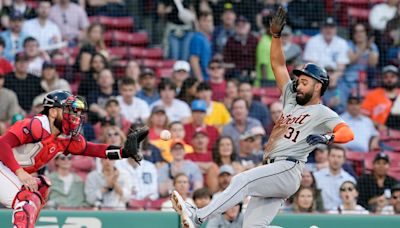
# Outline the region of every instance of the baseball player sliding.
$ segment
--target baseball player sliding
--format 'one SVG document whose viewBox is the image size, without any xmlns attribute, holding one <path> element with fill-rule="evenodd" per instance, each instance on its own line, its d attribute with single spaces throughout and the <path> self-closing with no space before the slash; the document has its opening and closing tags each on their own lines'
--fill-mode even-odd
<svg viewBox="0 0 400 228">
<path fill-rule="evenodd" d="M 314 149 L 316 144 L 345 143 L 351 141 L 354 136 L 352 131 L 339 117 L 336 113 L 320 103 L 320 99 L 329 85 L 329 77 L 324 69 L 312 63 L 307 64 L 302 70 L 294 70 L 293 73 L 299 78 L 291 82 L 286 66 L 280 39 L 281 32 L 285 26 L 286 12 L 280 7 L 272 19 L 270 29 L 273 37 L 271 47 L 271 62 L 277 84 L 283 95 L 284 108 L 279 119 L 274 127 L 266 147 L 264 165 L 252 169 L 238 174 L 234 176 L 228 188 L 218 196 L 206 207 L 199 209 L 185 203 L 179 193 L 175 191 L 170 195 L 174 208 L 181 217 L 182 226 L 186 228 L 192 228 L 200 226 L 204 221 L 216 214 L 221 213 L 241 202 L 247 196 L 251 196 L 244 218 L 243 228 L 265 227 L 270 224 L 278 212 L 284 200 L 296 192 L 300 184 L 302 170 L 307 159 L 308 154 Z"/>
<path fill-rule="evenodd" d="M 123 148 L 105 144 L 98 144 L 87 142 L 79 132 L 83 122 L 83 116 L 87 109 L 87 105 L 82 97 L 72 95 L 69 91 L 54 91 L 47 94 L 43 100 L 44 108 L 42 114 L 36 116 L 31 119 L 25 119 L 14 124 L 0 139 L 0 184 L 1 188 L 0 193 L 0 203 L 9 208 L 14 209 L 12 221 L 14 228 L 33 228 L 41 208 L 45 205 L 51 183 L 45 176 L 33 177 L 31 174 L 44 166 L 51 160 L 61 153 L 112 159 L 118 159 L 131 157 L 138 162 L 144 158 L 138 149 L 138 144 L 148 135 L 148 128 L 146 127 L 136 130 L 129 134 L 126 142 Z"/>
</svg>

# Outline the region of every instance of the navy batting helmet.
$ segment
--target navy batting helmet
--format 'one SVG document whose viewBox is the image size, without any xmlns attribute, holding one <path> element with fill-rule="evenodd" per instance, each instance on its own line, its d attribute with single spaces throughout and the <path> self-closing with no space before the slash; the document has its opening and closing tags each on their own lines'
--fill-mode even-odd
<svg viewBox="0 0 400 228">
<path fill-rule="evenodd" d="M 297 76 L 304 75 L 308 76 L 315 79 L 316 80 L 322 84 L 321 92 L 321 96 L 322 96 L 328 87 L 329 83 L 329 76 L 325 70 L 326 69 L 324 69 L 317 65 L 312 63 L 308 63 L 300 70 L 297 69 L 293 70 L 293 74 Z"/>
</svg>

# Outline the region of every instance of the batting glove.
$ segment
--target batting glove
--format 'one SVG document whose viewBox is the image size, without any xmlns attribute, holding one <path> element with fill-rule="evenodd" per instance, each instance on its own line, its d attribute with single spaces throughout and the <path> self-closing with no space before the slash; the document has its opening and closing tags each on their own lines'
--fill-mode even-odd
<svg viewBox="0 0 400 228">
<path fill-rule="evenodd" d="M 334 139 L 334 135 L 322 135 L 312 134 L 307 137 L 306 141 L 309 145 L 324 144 L 328 145 L 332 143 L 333 143 Z"/>
</svg>

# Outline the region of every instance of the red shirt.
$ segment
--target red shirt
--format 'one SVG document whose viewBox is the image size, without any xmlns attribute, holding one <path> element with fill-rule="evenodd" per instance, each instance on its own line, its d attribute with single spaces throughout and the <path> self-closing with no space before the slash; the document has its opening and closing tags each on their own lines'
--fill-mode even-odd
<svg viewBox="0 0 400 228">
<path fill-rule="evenodd" d="M 206 130 L 207 133 L 209 138 L 208 150 L 210 150 L 211 151 L 217 140 L 219 136 L 219 133 L 217 129 L 213 126 L 207 125 L 205 130 Z M 185 136 L 184 141 L 187 143 L 191 144 L 192 138 L 197 128 L 191 123 L 189 123 L 184 125 L 185 132 Z"/>
<path fill-rule="evenodd" d="M 213 162 L 212 155 L 211 151 L 207 151 L 207 153 L 201 153 L 195 152 L 188 154 L 185 155 L 185 160 L 190 160 L 194 162 Z"/>
<path fill-rule="evenodd" d="M 4 58 L 0 57 L 0 73 L 5 75 L 6 74 L 7 74 L 13 71 L 13 67 L 11 63 L 7 60 Z"/>
<path fill-rule="evenodd" d="M 224 81 L 221 83 L 214 83 L 210 81 L 210 85 L 212 90 L 212 100 L 217 101 L 218 101 L 222 102 L 225 96 L 226 92 L 226 81 Z"/>
</svg>

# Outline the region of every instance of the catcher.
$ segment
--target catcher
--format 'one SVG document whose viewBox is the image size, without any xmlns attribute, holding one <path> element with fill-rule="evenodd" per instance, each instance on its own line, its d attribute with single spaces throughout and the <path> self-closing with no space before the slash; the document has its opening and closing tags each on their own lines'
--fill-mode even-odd
<svg viewBox="0 0 400 228">
<path fill-rule="evenodd" d="M 148 135 L 148 128 L 144 127 L 136 130 L 127 136 L 127 140 L 123 148 L 105 144 L 97 144 L 88 142 L 79 132 L 83 122 L 83 116 L 87 110 L 87 105 L 85 101 L 82 97 L 73 95 L 69 92 L 65 91 L 54 91 L 46 94 L 43 102 L 44 108 L 41 114 L 35 116 L 31 119 L 22 120 L 14 124 L 0 139 L 0 147 L 2 150 L 0 154 L 0 202 L 5 206 L 14 210 L 12 219 L 13 227 L 20 228 L 33 228 L 40 212 L 41 208 L 45 205 L 51 183 L 47 178 L 43 176 L 34 177 L 30 175 L 44 166 L 59 154 L 68 154 L 113 159 L 132 158 L 139 163 L 143 157 L 138 148 L 140 143 Z"/>
</svg>

